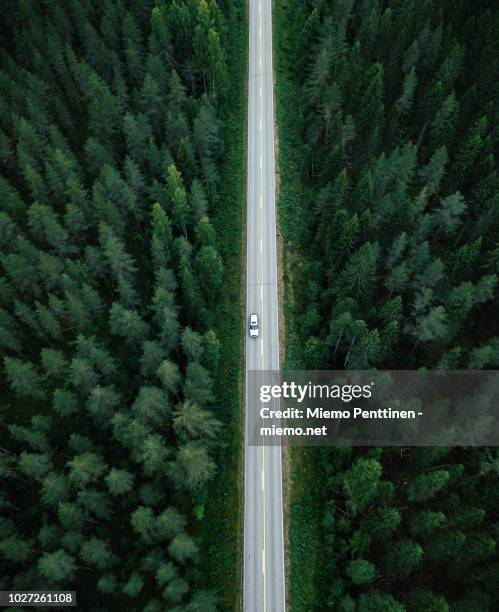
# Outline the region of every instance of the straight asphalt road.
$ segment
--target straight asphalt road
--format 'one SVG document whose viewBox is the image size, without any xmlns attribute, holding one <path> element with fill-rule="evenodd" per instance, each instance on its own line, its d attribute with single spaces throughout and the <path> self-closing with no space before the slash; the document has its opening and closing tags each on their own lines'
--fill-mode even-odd
<svg viewBox="0 0 499 612">
<path fill-rule="evenodd" d="M 246 314 L 257 313 L 260 320 L 260 336 L 255 339 L 246 334 L 246 370 L 279 370 L 279 350 L 275 186 L 273 79 L 272 50 L 272 0 L 249 0 L 248 166 L 247 171 L 247 293 Z M 245 612 L 285 612 L 285 591 L 281 446 L 249 446 L 248 417 L 246 416 L 245 437 L 244 570 L 243 606 Z M 259 406 L 249 406 L 246 400 L 246 415 L 249 410 L 257 410 Z"/>
</svg>

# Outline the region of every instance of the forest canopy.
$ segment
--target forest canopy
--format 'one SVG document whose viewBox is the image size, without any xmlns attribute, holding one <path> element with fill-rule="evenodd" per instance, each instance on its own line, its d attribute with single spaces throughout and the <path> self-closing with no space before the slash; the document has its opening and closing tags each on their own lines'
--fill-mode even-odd
<svg viewBox="0 0 499 612">
<path fill-rule="evenodd" d="M 0 589 L 70 589 L 78 585 L 78 601 L 82 609 L 214 610 L 216 594 L 202 587 L 196 524 L 203 515 L 208 482 L 217 471 L 213 457 L 220 427 L 213 388 L 220 355 L 220 342 L 214 329 L 213 294 L 219 290 L 224 272 L 217 233 L 210 217 L 221 180 L 220 163 L 225 151 L 224 120 L 229 82 L 228 64 L 230 3 L 211 0 L 103 0 L 69 0 L 65 2 L 21 0 L 10 3 L 1 24 L 0 87 L 0 266 L 0 343 L 2 382 L 0 472 L 2 476 L 0 535 Z"/>
<path fill-rule="evenodd" d="M 286 364 L 288 368 L 333 369 L 495 369 L 499 364 L 497 277 L 499 270 L 499 182 L 497 150 L 499 141 L 499 11 L 495 2 L 392 0 L 279 0 L 276 5 L 278 117 L 280 125 L 281 211 L 283 238 L 286 246 L 287 308 Z M 458 449 L 439 447 L 416 449 L 324 449 L 295 452 L 293 482 L 300 482 L 290 504 L 291 600 L 294 610 L 399 611 L 421 610 L 490 612 L 499 606 L 497 536 L 499 459 L 496 448 Z"/>
</svg>

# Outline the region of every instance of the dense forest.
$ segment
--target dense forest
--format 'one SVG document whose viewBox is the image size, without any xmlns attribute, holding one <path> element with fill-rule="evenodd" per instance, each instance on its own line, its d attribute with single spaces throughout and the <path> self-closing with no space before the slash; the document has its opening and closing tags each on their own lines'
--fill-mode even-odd
<svg viewBox="0 0 499 612">
<path fill-rule="evenodd" d="M 62 2 L 19 0 L 3 7 L 0 65 L 0 265 L 0 341 L 2 388 L 0 415 L 0 589 L 76 589 L 82 610 L 177 610 L 210 612 L 218 607 L 216 589 L 206 588 L 197 534 L 205 509 L 208 482 L 215 476 L 220 424 L 214 387 L 221 353 L 215 312 L 225 266 L 211 212 L 222 188 L 221 161 L 227 155 L 225 133 L 230 81 L 228 54 L 238 30 L 230 27 L 234 8 L 230 0 L 69 0 Z"/>
<path fill-rule="evenodd" d="M 499 10 L 495 1 L 378 0 L 279 0 L 276 4 L 277 86 L 281 177 L 280 213 L 286 260 L 286 367 L 320 369 L 496 369 L 499 365 L 497 274 L 499 270 Z M 496 448 L 293 449 L 290 511 L 291 605 L 293 610 L 335 610 L 369 612 L 490 612 L 499 609 L 499 558 L 497 548 L 499 529 L 499 455 Z"/>
</svg>

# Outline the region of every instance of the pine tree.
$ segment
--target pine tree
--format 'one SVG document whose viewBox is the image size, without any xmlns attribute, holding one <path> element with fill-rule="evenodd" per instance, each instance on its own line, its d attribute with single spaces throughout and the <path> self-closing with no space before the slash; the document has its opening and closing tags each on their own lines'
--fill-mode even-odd
<svg viewBox="0 0 499 612">
<path fill-rule="evenodd" d="M 173 164 L 168 168 L 166 180 L 168 196 L 175 225 L 182 231 L 187 239 L 187 228 L 190 223 L 191 212 L 186 192 L 181 174 Z"/>
<path fill-rule="evenodd" d="M 362 459 L 358 459 L 349 471 L 345 473 L 343 484 L 345 490 L 348 497 L 348 504 L 351 511 L 354 515 L 365 507 L 377 495 L 379 484 L 379 480 L 381 475 L 382 469 L 381 465 L 376 460 Z"/>
<path fill-rule="evenodd" d="M 123 593 L 127 595 L 132 598 L 137 597 L 142 590 L 144 585 L 142 576 L 137 572 L 133 572 L 130 576 L 128 581 L 126 583 L 123 588 Z"/>
<path fill-rule="evenodd" d="M 370 562 L 363 559 L 358 559 L 349 562 L 346 571 L 347 574 L 355 585 L 363 584 L 367 584 L 373 581 L 376 573 L 375 566 Z"/>
<path fill-rule="evenodd" d="M 76 456 L 71 460 L 67 464 L 69 468 L 69 482 L 79 487 L 84 487 L 90 483 L 94 482 L 100 478 L 106 469 L 106 465 L 102 457 L 95 453 L 87 452 Z"/>
<path fill-rule="evenodd" d="M 221 286 L 223 270 L 223 266 L 221 258 L 217 251 L 213 247 L 207 246 L 203 246 L 200 250 L 196 257 L 196 261 L 198 276 L 207 293 L 210 294 Z"/>
<path fill-rule="evenodd" d="M 131 491 L 133 486 L 133 475 L 125 470 L 120 470 L 116 468 L 112 468 L 105 480 L 111 495 L 116 496 L 125 494 Z"/>
<path fill-rule="evenodd" d="M 109 322 L 111 332 L 124 338 L 128 342 L 134 346 L 138 346 L 145 338 L 149 331 L 149 327 L 145 321 L 143 321 L 137 311 L 124 308 L 119 303 L 114 303 L 111 308 Z"/>
<path fill-rule="evenodd" d="M 372 292 L 374 286 L 378 253 L 378 248 L 377 244 L 372 244 L 368 242 L 359 248 L 350 258 L 338 282 L 338 289 L 343 295 L 357 299 L 367 300 Z"/>
<path fill-rule="evenodd" d="M 189 401 L 184 401 L 173 413 L 173 428 L 178 437 L 183 440 L 198 438 L 204 440 L 215 439 L 221 427 L 221 423 L 213 417 L 209 411 L 202 408 L 196 404 Z"/>
<path fill-rule="evenodd" d="M 375 612 L 378 610 L 383 610 L 387 612 L 404 612 L 405 608 L 402 604 L 396 601 L 391 595 L 377 591 L 372 591 L 365 594 L 362 594 L 359 599 L 359 612 Z"/>
<path fill-rule="evenodd" d="M 108 569 L 113 565 L 116 560 L 115 556 L 111 552 L 107 543 L 97 538 L 91 538 L 82 545 L 80 556 L 84 563 L 95 567 L 101 571 Z"/>
<path fill-rule="evenodd" d="M 76 569 L 75 559 L 70 555 L 61 549 L 59 549 L 52 553 L 45 552 L 38 562 L 38 569 L 41 575 L 49 580 L 52 584 L 61 584 L 65 581 L 69 581 L 73 579 Z"/>
<path fill-rule="evenodd" d="M 180 447 L 176 460 L 176 464 L 179 470 L 179 477 L 186 485 L 189 489 L 194 490 L 203 486 L 213 475 L 215 469 L 215 465 L 209 456 L 207 449 L 197 441 L 189 441 Z"/>
<path fill-rule="evenodd" d="M 10 385 L 13 391 L 22 398 L 43 399 L 45 396 L 45 392 L 42 386 L 42 378 L 37 372 L 35 366 L 29 362 L 25 362 L 18 358 L 8 357 L 4 357 L 4 363 L 5 371 Z"/>
<path fill-rule="evenodd" d="M 156 520 L 151 508 L 143 506 L 139 506 L 131 515 L 131 526 L 134 531 L 141 536 L 145 543 L 153 543 L 156 539 Z"/>
<path fill-rule="evenodd" d="M 169 554 L 175 559 L 181 562 L 184 562 L 193 557 L 197 554 L 197 547 L 192 539 L 185 533 L 181 533 L 175 536 L 168 547 Z"/>
<path fill-rule="evenodd" d="M 41 498 L 44 504 L 50 507 L 52 506 L 56 508 L 59 503 L 67 501 L 69 496 L 69 484 L 65 475 L 61 473 L 49 473 L 44 480 L 42 486 Z"/>
<path fill-rule="evenodd" d="M 384 562 L 384 566 L 385 570 L 390 577 L 401 578 L 406 578 L 421 561 L 423 557 L 423 550 L 420 545 L 415 543 L 408 539 L 402 539 L 391 545 Z"/>
</svg>

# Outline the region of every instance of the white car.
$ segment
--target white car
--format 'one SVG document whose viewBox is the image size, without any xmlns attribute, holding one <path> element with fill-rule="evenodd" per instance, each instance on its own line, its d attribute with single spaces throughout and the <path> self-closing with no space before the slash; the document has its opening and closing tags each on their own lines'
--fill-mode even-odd
<svg viewBox="0 0 499 612">
<path fill-rule="evenodd" d="M 249 333 L 250 337 L 255 338 L 259 337 L 259 324 L 258 315 L 256 314 L 251 314 L 249 318 Z"/>
</svg>

